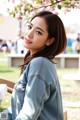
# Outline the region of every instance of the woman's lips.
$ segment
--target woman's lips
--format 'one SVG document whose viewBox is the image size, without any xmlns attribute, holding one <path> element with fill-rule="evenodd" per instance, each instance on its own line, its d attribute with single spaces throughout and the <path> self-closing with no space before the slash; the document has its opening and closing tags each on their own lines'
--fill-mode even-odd
<svg viewBox="0 0 80 120">
<path fill-rule="evenodd" d="M 30 40 L 26 39 L 25 38 L 25 42 L 29 44 L 30 43 L 32 43 Z"/>
</svg>

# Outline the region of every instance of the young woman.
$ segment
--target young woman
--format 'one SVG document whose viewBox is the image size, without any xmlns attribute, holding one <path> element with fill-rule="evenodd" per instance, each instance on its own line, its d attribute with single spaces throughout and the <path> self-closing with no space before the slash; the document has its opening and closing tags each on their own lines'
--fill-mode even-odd
<svg viewBox="0 0 80 120">
<path fill-rule="evenodd" d="M 24 59 L 24 63 L 21 67 L 21 73 L 20 77 L 15 86 L 13 91 L 11 105 L 11 112 L 7 110 L 6 111 L 8 114 L 8 120 L 63 120 L 63 110 L 61 93 L 60 86 L 57 74 L 55 65 L 56 65 L 54 61 L 53 63 L 53 58 L 57 55 L 63 52 L 66 46 L 66 36 L 63 23 L 62 22 L 60 18 L 56 15 L 48 11 L 43 11 L 36 14 L 27 25 L 25 34 L 24 39 L 24 44 L 25 48 L 29 49 L 29 50 Z"/>
</svg>

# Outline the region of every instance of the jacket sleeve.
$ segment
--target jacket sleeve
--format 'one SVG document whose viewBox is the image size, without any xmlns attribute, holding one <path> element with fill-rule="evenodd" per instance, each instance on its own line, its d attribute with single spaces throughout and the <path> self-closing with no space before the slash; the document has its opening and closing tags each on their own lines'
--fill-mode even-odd
<svg viewBox="0 0 80 120">
<path fill-rule="evenodd" d="M 49 96 L 49 92 L 45 89 L 48 89 L 46 88 L 46 84 L 45 84 L 44 80 L 42 80 L 40 76 L 37 74 L 36 75 L 34 74 L 32 75 L 28 78 L 28 82 L 26 88 L 24 102 L 23 106 L 19 114 L 16 119 L 17 120 L 37 120 L 39 116 L 44 105 L 44 101 L 45 101 L 47 100 Z"/>
</svg>

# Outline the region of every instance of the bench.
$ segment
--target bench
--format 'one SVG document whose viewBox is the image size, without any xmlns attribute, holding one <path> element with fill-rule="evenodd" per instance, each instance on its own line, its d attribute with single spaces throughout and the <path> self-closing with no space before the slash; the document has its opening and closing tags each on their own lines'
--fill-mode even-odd
<svg viewBox="0 0 80 120">
<path fill-rule="evenodd" d="M 57 67 L 60 68 L 80 68 L 80 55 L 78 54 L 59 54 L 61 55 L 57 55 L 54 60 L 55 60 L 56 64 L 57 62 Z M 24 56 L 26 55 L 22 54 L 9 54 L 8 57 L 8 66 L 18 67 L 19 65 L 23 64 L 24 60 Z"/>
<path fill-rule="evenodd" d="M 67 111 L 64 111 L 64 120 L 65 120 L 69 119 L 67 117 Z"/>
<path fill-rule="evenodd" d="M 57 65 L 58 68 L 80 68 L 80 55 L 78 54 L 61 54 L 55 57 L 55 60 L 58 64 Z"/>
<path fill-rule="evenodd" d="M 13 88 L 15 84 L 14 82 L 4 79 L 0 78 L 0 84 L 6 84 L 7 86 L 7 92 L 12 93 Z"/>
</svg>

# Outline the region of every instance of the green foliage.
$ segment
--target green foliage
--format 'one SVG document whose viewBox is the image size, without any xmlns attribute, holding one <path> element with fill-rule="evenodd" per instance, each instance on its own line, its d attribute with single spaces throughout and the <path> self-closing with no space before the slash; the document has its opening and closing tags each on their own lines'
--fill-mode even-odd
<svg viewBox="0 0 80 120">
<path fill-rule="evenodd" d="M 56 6 L 59 8 L 57 9 L 61 9 L 61 5 Z"/>
</svg>

